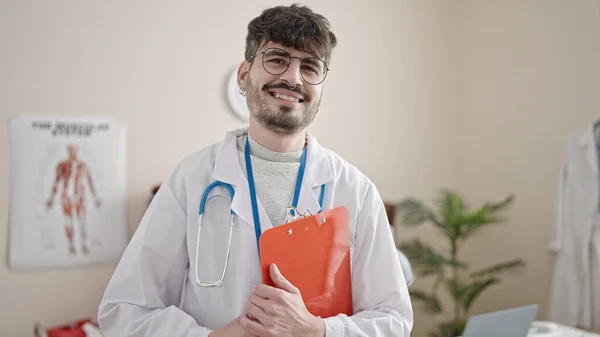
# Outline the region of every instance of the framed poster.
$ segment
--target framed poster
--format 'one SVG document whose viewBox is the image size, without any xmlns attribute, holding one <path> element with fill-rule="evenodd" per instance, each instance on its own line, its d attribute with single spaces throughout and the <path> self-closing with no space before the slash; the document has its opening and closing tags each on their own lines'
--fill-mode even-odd
<svg viewBox="0 0 600 337">
<path fill-rule="evenodd" d="M 22 269 L 64 267 L 101 263 L 117 263 L 127 245 L 126 184 L 126 132 L 124 123 L 116 118 L 62 117 L 39 115 L 19 115 L 10 120 L 11 164 L 11 186 L 9 264 L 12 269 Z"/>
</svg>

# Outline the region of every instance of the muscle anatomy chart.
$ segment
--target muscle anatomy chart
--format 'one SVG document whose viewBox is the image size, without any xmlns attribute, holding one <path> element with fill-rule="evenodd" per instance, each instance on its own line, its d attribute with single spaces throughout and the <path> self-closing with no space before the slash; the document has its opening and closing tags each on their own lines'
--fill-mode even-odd
<svg viewBox="0 0 600 337">
<path fill-rule="evenodd" d="M 121 120 L 109 118 L 75 118 L 21 115 L 11 119 L 11 175 L 10 262 L 11 268 L 20 269 L 74 266 L 86 264 L 117 262 L 127 243 L 125 172 L 125 127 Z"/>
</svg>

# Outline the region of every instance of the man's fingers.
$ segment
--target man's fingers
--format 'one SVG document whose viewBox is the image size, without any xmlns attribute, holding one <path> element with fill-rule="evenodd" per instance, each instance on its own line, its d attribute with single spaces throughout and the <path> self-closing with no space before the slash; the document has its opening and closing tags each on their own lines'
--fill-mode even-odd
<svg viewBox="0 0 600 337">
<path fill-rule="evenodd" d="M 249 300 L 249 304 L 251 303 L 259 308 L 263 311 L 268 314 L 273 314 L 273 305 L 274 303 L 253 293 L 253 294 L 250 295 Z"/>
<path fill-rule="evenodd" d="M 294 294 L 298 294 L 299 292 L 297 288 L 286 279 L 285 278 L 281 273 L 275 264 L 271 264 L 269 267 L 270 276 L 274 283 L 280 288 L 286 291 Z"/>
<path fill-rule="evenodd" d="M 250 333 L 257 336 L 262 336 L 266 335 L 267 331 L 267 330 L 264 326 L 259 323 L 255 322 L 250 319 L 245 315 L 241 316 L 240 321 L 241 325 Z"/>
<path fill-rule="evenodd" d="M 254 286 L 253 293 L 256 294 L 256 295 L 265 299 L 281 299 L 283 296 L 285 292 L 284 290 L 276 288 L 263 284 L 257 284 Z"/>
<path fill-rule="evenodd" d="M 246 309 L 248 315 L 256 320 L 264 326 L 265 326 L 266 321 L 268 318 L 268 316 L 264 310 L 255 304 L 253 303 L 248 303 Z"/>
</svg>

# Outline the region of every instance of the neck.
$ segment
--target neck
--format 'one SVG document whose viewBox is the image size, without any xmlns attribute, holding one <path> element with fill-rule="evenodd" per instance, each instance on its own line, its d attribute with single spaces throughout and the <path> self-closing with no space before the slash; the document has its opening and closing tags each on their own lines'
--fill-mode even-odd
<svg viewBox="0 0 600 337">
<path fill-rule="evenodd" d="M 278 134 L 263 127 L 258 123 L 252 123 L 251 121 L 249 128 L 249 134 L 254 140 L 264 147 L 272 151 L 281 153 L 301 151 L 305 144 L 305 132 L 303 131 L 289 135 L 284 135 Z"/>
</svg>

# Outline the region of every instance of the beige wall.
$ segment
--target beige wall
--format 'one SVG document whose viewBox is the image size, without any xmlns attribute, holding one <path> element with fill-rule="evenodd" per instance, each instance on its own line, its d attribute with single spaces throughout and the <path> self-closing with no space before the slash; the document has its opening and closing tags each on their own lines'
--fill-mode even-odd
<svg viewBox="0 0 600 337">
<path fill-rule="evenodd" d="M 487 311 L 530 303 L 542 304 L 540 318 L 544 318 L 552 261 L 546 249 L 548 215 L 565 136 L 599 117 L 596 108 L 599 84 L 600 24 L 597 5 L 591 1 L 396 1 L 315 1 L 304 2 L 329 17 L 340 42 L 333 59 L 321 110 L 311 130 L 322 143 L 343 155 L 376 181 L 385 200 L 397 200 L 408 194 L 430 200 L 440 187 L 458 187 L 473 205 L 514 192 L 518 196 L 508 225 L 487 231 L 465 249 L 465 258 L 476 267 L 506 258 L 523 257 L 530 266 L 521 276 L 509 277 L 485 294 L 475 306 L 475 311 Z M 10 170 L 7 118 L 18 113 L 77 115 L 104 114 L 122 117 L 128 123 L 128 205 L 130 230 L 134 230 L 146 207 L 150 186 L 164 178 L 183 155 L 221 138 L 227 130 L 245 125 L 230 115 L 223 94 L 225 76 L 242 59 L 246 22 L 275 1 L 239 1 L 232 10 L 226 2 L 134 2 L 0 1 L 0 111 L 4 135 L 0 140 L 0 218 L 8 220 Z M 54 325 L 79 317 L 94 316 L 104 288 L 115 266 L 109 265 L 14 274 L 4 263 L 0 268 L 0 336 L 28 336 L 35 321 Z M 7 220 L 0 222 L 0 259 L 7 261 Z M 423 336 L 431 322 L 419 311 L 414 336 Z M 416 231 L 427 240 L 436 240 L 431 230 Z"/>
<path fill-rule="evenodd" d="M 231 8 L 231 2 L 200 1 L 188 2 L 140 1 L 134 2 L 0 1 L 0 112 L 3 125 L 0 143 L 0 218 L 8 219 L 10 170 L 7 117 L 21 113 L 78 115 L 103 114 L 119 116 L 128 123 L 128 205 L 130 230 L 134 230 L 145 209 L 151 186 L 165 177 L 182 156 L 221 138 L 227 130 L 245 125 L 230 115 L 224 97 L 224 79 L 243 57 L 246 24 L 264 8 L 279 3 L 274 1 L 240 1 Z M 446 15 L 436 2 L 383 0 L 371 1 L 307 1 L 330 19 L 340 42 L 334 55 L 320 113 L 311 129 L 321 142 L 344 156 L 370 176 L 378 184 L 385 199 L 396 199 L 406 194 L 428 195 L 435 187 L 452 180 L 448 164 L 451 158 L 446 127 L 450 121 L 446 108 L 444 81 L 447 41 L 443 36 Z M 23 273 L 12 273 L 4 263 L 0 268 L 0 336 L 27 336 L 35 320 L 50 325 L 88 316 L 95 317 L 98 303 L 114 268 L 110 265 Z M 0 222 L 0 260 L 7 261 L 7 220 Z"/>
<path fill-rule="evenodd" d="M 453 120 L 445 134 L 452 143 L 451 154 L 454 175 L 452 182 L 474 207 L 488 200 L 498 200 L 514 192 L 516 199 L 507 224 L 488 229 L 464 246 L 462 257 L 475 269 L 497 262 L 521 257 L 529 266 L 518 275 L 506 275 L 501 282 L 484 293 L 473 306 L 473 313 L 489 311 L 536 303 L 540 305 L 537 319 L 546 319 L 554 261 L 547 249 L 549 220 L 559 167 L 568 133 L 581 131 L 600 117 L 600 3 L 596 1 L 567 1 L 557 0 L 529 1 L 513 0 L 491 1 L 466 0 L 451 2 L 451 23 L 447 28 L 451 37 L 448 83 L 444 97 L 451 103 L 444 112 Z M 420 337 L 428 330 L 429 317 L 417 311 L 417 324 L 414 335 Z M 427 233 L 425 238 L 436 243 L 438 239 Z M 423 281 L 414 287 L 430 284 Z"/>
<path fill-rule="evenodd" d="M 455 116 L 456 139 L 457 184 L 474 204 L 515 193 L 517 198 L 510 214 L 509 224 L 490 230 L 478 240 L 465 247 L 465 252 L 474 267 L 482 267 L 490 262 L 520 257 L 528 263 L 528 268 L 518 276 L 510 276 L 482 296 L 473 309 L 483 311 L 525 304 L 540 303 L 540 318 L 545 318 L 552 271 L 554 266 L 552 256 L 547 249 L 550 212 L 554 195 L 559 165 L 562 159 L 566 138 L 569 133 L 582 131 L 585 127 L 600 118 L 600 3 L 596 1 L 472 1 L 462 2 L 455 32 L 453 85 L 450 94 L 455 98 L 451 113 Z"/>
</svg>

